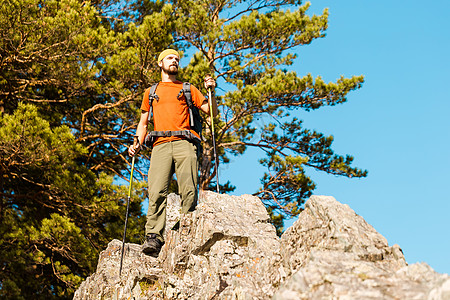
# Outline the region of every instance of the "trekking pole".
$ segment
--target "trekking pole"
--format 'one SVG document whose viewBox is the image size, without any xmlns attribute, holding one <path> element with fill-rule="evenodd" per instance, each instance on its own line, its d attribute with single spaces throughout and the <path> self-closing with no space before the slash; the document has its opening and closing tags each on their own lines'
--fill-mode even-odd
<svg viewBox="0 0 450 300">
<path fill-rule="evenodd" d="M 215 138 L 214 127 L 214 118 L 213 114 L 212 97 L 211 89 L 210 87 L 208 88 L 209 98 L 210 113 L 211 123 L 211 128 L 213 145 L 214 155 L 215 165 L 216 171 L 217 193 L 220 193 L 219 188 L 219 176 L 218 163 L 218 159 L 217 155 Z"/>
<path fill-rule="evenodd" d="M 133 176 L 133 175 L 135 160 L 137 153 L 135 153 L 132 158 L 132 162 L 130 178 L 128 194 L 127 200 L 126 213 L 124 229 L 122 245 L 121 256 L 119 273 L 119 277 L 121 277 L 122 266 L 123 262 L 124 253 L 125 241 L 126 237 L 127 225 L 129 210 L 129 206 L 131 195 Z M 133 146 L 137 144 L 139 144 L 139 140 L 137 136 L 135 136 Z"/>
</svg>

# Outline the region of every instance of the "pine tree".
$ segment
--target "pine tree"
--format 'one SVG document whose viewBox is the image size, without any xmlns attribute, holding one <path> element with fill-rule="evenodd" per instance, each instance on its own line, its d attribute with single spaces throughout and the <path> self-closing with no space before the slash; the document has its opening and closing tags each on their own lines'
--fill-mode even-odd
<svg viewBox="0 0 450 300">
<path fill-rule="evenodd" d="M 16 299 L 60 299 L 71 298 L 75 289 L 83 279 L 93 271 L 99 253 L 111 239 L 121 237 L 125 210 L 126 186 L 114 184 L 114 179 L 129 179 L 130 160 L 126 153 L 135 133 L 143 91 L 160 78 L 155 58 L 164 48 L 175 47 L 191 59 L 180 73 L 180 78 L 202 89 L 204 76 L 211 73 L 218 81 L 217 97 L 221 112 L 214 122 L 221 167 L 230 162 L 230 156 L 244 155 L 249 147 L 259 148 L 264 155 L 259 162 L 268 170 L 261 176 L 261 188 L 253 193 L 263 200 L 279 232 L 283 230 L 283 219 L 299 214 L 306 198 L 310 196 L 316 185 L 306 173 L 313 169 L 340 176 L 364 177 L 368 172 L 352 166 L 353 156 L 335 154 L 332 148 L 333 137 L 303 127 L 297 110 L 309 111 L 346 102 L 348 93 L 363 86 L 363 76 L 343 77 L 327 84 L 319 77 L 314 78 L 309 74 L 301 76 L 289 69 L 301 53 L 300 48 L 326 35 L 328 12 L 325 8 L 323 15 L 308 15 L 309 4 L 291 0 L 217 1 L 213 0 L 164 2 L 103 0 L 88 2 L 76 0 L 5 0 L 0 7 L 0 229 L 2 236 L 0 243 L 0 297 Z M 213 189 L 216 183 L 209 116 L 204 116 L 205 122 L 201 177 L 201 189 Z M 142 202 L 147 197 L 144 180 L 135 185 L 127 241 L 138 242 L 143 232 Z M 138 161 L 137 172 L 139 179 L 145 179 L 149 153 L 144 151 Z M 233 182 L 227 182 L 220 187 L 223 192 L 234 190 Z"/>
<path fill-rule="evenodd" d="M 315 184 L 306 173 L 306 169 L 313 169 L 340 176 L 353 177 L 365 177 L 367 172 L 351 166 L 354 157 L 337 155 L 331 148 L 333 138 L 305 128 L 295 112 L 300 109 L 307 111 L 319 109 L 324 106 L 333 106 L 347 101 L 346 95 L 351 91 L 360 88 L 363 82 L 363 76 L 341 77 L 335 82 L 325 83 L 320 77 L 314 78 L 309 74 L 302 77 L 284 68 L 292 65 L 301 46 L 308 45 L 316 39 L 324 37 L 327 28 L 328 10 L 324 10 L 322 15 L 308 16 L 309 3 L 303 4 L 299 1 L 174 1 L 174 13 L 176 17 L 175 45 L 188 51 L 196 50 L 194 57 L 184 71 L 185 78 L 192 78 L 200 86 L 202 74 L 213 74 L 227 91 L 218 97 L 221 108 L 221 117 L 214 120 L 221 165 L 229 162 L 229 155 L 241 155 L 250 147 L 258 147 L 267 156 L 259 162 L 268 169 L 261 179 L 261 188 L 253 194 L 262 198 L 280 232 L 283 218 L 297 215 L 301 210 L 302 204 L 315 188 Z M 216 170 L 214 168 L 211 141 L 204 148 L 201 183 L 205 189 L 213 182 Z"/>
<path fill-rule="evenodd" d="M 20 103 L 13 115 L 3 114 L 0 118 L 0 174 L 1 178 L 0 193 L 0 233 L 2 237 L 0 244 L 0 279 L 2 283 L 0 290 L 0 296 L 15 299 L 60 299 L 71 298 L 75 290 L 85 277 L 92 273 L 99 253 L 112 238 L 120 238 L 125 211 L 123 203 L 127 189 L 112 184 L 112 177 L 103 173 L 98 177 L 91 171 L 78 163 L 78 159 L 87 153 L 87 149 L 77 142 L 67 126 L 50 127 L 50 123 L 41 117 L 33 105 Z M 131 210 L 133 215 L 128 237 L 135 242 L 139 241 L 139 232 L 143 225 L 140 201 L 135 199 L 144 195 L 135 195 Z M 136 194 L 142 191 L 142 186 L 138 187 Z"/>
<path fill-rule="evenodd" d="M 230 156 L 243 155 L 249 147 L 259 148 L 267 156 L 259 162 L 268 169 L 261 179 L 261 188 L 255 192 L 264 202 L 279 232 L 281 232 L 284 218 L 295 216 L 301 212 L 304 201 L 310 196 L 316 185 L 306 173 L 309 168 L 335 175 L 350 177 L 367 177 L 367 171 L 352 166 L 353 156 L 335 154 L 332 148 L 333 137 L 303 127 L 302 122 L 298 117 L 298 110 L 310 111 L 347 102 L 347 93 L 362 87 L 364 76 L 341 77 L 335 82 L 325 83 L 320 76 L 314 78 L 310 73 L 300 77 L 295 71 L 288 71 L 300 53 L 301 46 L 309 45 L 316 39 L 324 37 L 328 24 L 328 9 L 323 10 L 322 15 L 307 15 L 309 3 L 304 4 L 300 1 L 265 1 L 261 0 L 243 1 L 197 1 L 174 1 L 161 8 L 172 10 L 172 25 L 163 27 L 174 39 L 164 47 L 174 47 L 191 55 L 190 63 L 181 70 L 181 79 L 192 83 L 199 88 L 203 88 L 203 79 L 206 74 L 213 74 L 224 92 L 217 95 L 222 115 L 214 121 L 221 165 L 230 163 Z M 207 123 L 204 135 L 208 139 L 204 145 L 201 166 L 201 189 L 214 189 L 216 172 L 210 131 L 211 123 L 208 116 L 204 116 Z M 138 24 L 147 17 L 141 15 L 158 9 L 156 4 L 138 0 L 129 8 L 142 13 L 129 20 Z M 229 181 L 221 186 L 221 191 L 232 191 L 235 187 Z"/>
<path fill-rule="evenodd" d="M 99 254 L 113 238 L 121 238 L 125 215 L 126 188 L 113 183 L 113 175 L 128 166 L 121 159 L 103 164 L 97 163 L 98 158 L 111 152 L 106 143 L 112 138 L 97 128 L 97 138 L 82 140 L 84 136 L 93 135 L 94 123 L 103 124 L 105 116 L 97 115 L 84 123 L 85 135 L 81 134 L 83 116 L 89 115 L 89 108 L 99 113 L 98 105 L 115 106 L 107 103 L 122 90 L 118 80 L 113 77 L 108 81 L 105 58 L 125 37 L 114 32 L 106 18 L 102 18 L 92 6 L 78 1 L 56 1 L 6 0 L 0 7 L 0 54 L 0 236 L 0 297 L 7 299 L 72 299 L 74 291 L 84 279 L 94 271 Z M 143 222 L 141 203 L 145 196 L 144 184 L 136 184 L 132 198 L 127 238 L 129 242 L 141 242 Z M 103 131 L 113 128 L 115 124 L 108 124 Z M 111 119 L 120 117 L 110 112 Z M 113 172 L 110 165 L 119 165 Z M 112 152 L 117 158 L 121 152 Z"/>
</svg>

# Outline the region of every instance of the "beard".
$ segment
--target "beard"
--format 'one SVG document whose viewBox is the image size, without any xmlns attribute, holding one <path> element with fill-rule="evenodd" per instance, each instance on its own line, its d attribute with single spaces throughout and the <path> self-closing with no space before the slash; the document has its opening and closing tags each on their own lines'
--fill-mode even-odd
<svg viewBox="0 0 450 300">
<path fill-rule="evenodd" d="M 163 67 L 164 72 L 165 72 L 170 75 L 177 75 L 178 73 L 178 66 L 174 65 L 171 65 L 167 68 Z"/>
</svg>

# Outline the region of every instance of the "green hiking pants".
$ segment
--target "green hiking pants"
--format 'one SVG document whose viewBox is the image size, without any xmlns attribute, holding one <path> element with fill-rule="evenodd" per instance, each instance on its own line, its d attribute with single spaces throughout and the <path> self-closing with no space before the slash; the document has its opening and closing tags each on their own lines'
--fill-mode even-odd
<svg viewBox="0 0 450 300">
<path fill-rule="evenodd" d="M 175 171 L 178 183 L 178 188 L 181 199 L 181 212 L 186 213 L 194 210 L 197 204 L 198 196 L 198 169 L 197 146 L 187 140 L 179 140 L 158 145 L 153 148 L 151 156 L 148 180 L 149 203 L 145 228 L 145 234 L 148 235 L 152 233 L 156 234 L 161 241 L 163 241 L 163 234 L 165 229 L 166 217 L 166 209 L 168 190 L 172 177 Z"/>
</svg>

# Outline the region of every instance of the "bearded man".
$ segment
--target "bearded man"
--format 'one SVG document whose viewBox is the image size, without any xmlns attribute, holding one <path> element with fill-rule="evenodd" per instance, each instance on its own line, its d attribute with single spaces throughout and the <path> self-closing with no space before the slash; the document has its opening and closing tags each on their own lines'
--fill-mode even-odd
<svg viewBox="0 0 450 300">
<path fill-rule="evenodd" d="M 187 132 L 187 135 L 156 136 L 152 142 L 153 147 L 151 155 L 148 182 L 149 203 L 145 228 L 145 240 L 141 251 L 148 255 L 157 257 L 164 243 L 163 235 L 166 223 L 166 208 L 169 185 L 174 173 L 177 175 L 178 187 L 181 198 L 181 213 L 187 213 L 196 209 L 198 197 L 198 143 L 194 139 L 200 140 L 200 135 L 191 128 L 189 117 L 189 108 L 184 95 L 180 95 L 184 84 L 176 79 L 178 72 L 180 57 L 177 51 L 172 49 L 166 49 L 159 55 L 158 62 L 161 72 L 161 79 L 155 91 L 156 96 L 154 101 L 149 102 L 150 88 L 145 91 L 141 107 L 141 116 L 136 132 L 139 143 L 129 147 L 128 151 L 130 156 L 134 156 L 139 148 L 144 142 L 146 137 L 150 111 L 153 112 L 154 130 L 158 132 Z M 211 108 L 214 116 L 218 115 L 216 100 L 211 98 L 212 108 L 203 94 L 192 84 L 190 89 L 192 104 L 209 116 Z M 216 84 L 212 77 L 207 76 L 203 82 L 206 89 L 215 88 Z"/>
</svg>

